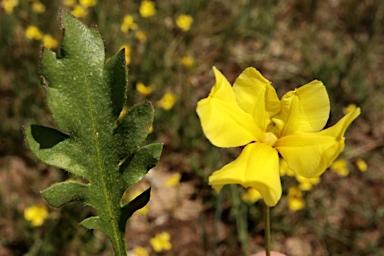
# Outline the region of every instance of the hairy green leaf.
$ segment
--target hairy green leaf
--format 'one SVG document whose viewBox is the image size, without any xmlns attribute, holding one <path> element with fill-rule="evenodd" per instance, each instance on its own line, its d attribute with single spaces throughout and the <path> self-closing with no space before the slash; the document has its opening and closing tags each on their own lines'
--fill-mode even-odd
<svg viewBox="0 0 384 256">
<path fill-rule="evenodd" d="M 52 113 L 58 130 L 38 125 L 29 125 L 25 127 L 25 136 L 32 151 L 40 160 L 86 179 L 90 183 L 83 183 L 75 181 L 67 181 L 55 184 L 42 192 L 44 199 L 55 208 L 73 201 L 81 201 L 86 205 L 91 206 L 97 211 L 97 215 L 83 220 L 81 224 L 90 229 L 99 229 L 109 237 L 117 255 L 126 255 L 125 238 L 125 227 L 127 219 L 137 210 L 144 206 L 149 201 L 150 190 L 145 191 L 134 200 L 123 206 L 121 204 L 122 195 L 127 188 L 141 180 L 158 161 L 162 150 L 162 144 L 152 144 L 141 147 L 153 121 L 153 106 L 148 102 L 133 106 L 121 118 L 119 116 L 126 102 L 127 72 L 123 50 L 106 62 L 103 41 L 98 31 L 94 28 L 88 28 L 67 12 L 61 12 L 60 17 L 64 34 L 59 56 L 50 50 L 44 49 L 41 60 L 41 69 L 46 91 L 48 105 Z"/>
</svg>

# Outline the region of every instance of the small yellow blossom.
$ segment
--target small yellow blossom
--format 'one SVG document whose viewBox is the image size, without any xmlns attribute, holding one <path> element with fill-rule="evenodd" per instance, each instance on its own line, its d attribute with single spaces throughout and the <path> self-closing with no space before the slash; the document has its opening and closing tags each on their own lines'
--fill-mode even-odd
<svg viewBox="0 0 384 256">
<path fill-rule="evenodd" d="M 349 174 L 349 170 L 347 165 L 347 161 L 345 159 L 339 158 L 341 159 L 338 159 L 331 165 L 330 170 L 337 173 L 338 175 L 343 177 L 348 175 Z"/>
<path fill-rule="evenodd" d="M 243 193 L 241 197 L 244 202 L 250 203 L 254 203 L 259 200 L 262 199 L 262 198 L 261 194 L 254 188 L 250 187 L 246 190 L 247 191 Z"/>
<path fill-rule="evenodd" d="M 356 163 L 357 168 L 362 172 L 366 172 L 368 170 L 368 166 L 366 162 L 362 159 L 360 158 L 358 159 L 357 159 L 355 163 Z"/>
<path fill-rule="evenodd" d="M 131 47 L 129 45 L 125 44 L 120 48 L 120 50 L 124 48 L 125 50 L 125 57 L 126 65 L 130 64 L 131 60 Z"/>
<path fill-rule="evenodd" d="M 189 56 L 186 56 L 182 57 L 181 61 L 182 65 L 186 68 L 190 68 L 194 65 L 194 61 L 193 57 Z"/>
<path fill-rule="evenodd" d="M 303 191 L 308 191 L 312 189 L 313 185 L 315 185 L 319 183 L 320 181 L 320 177 L 308 178 L 298 175 L 296 175 L 296 179 L 299 183 L 299 189 Z"/>
<path fill-rule="evenodd" d="M 17 0 L 3 0 L 2 3 L 2 5 L 4 9 L 7 14 L 11 14 L 13 13 L 13 9 L 19 4 L 19 1 Z"/>
<path fill-rule="evenodd" d="M 176 173 L 172 175 L 167 179 L 167 181 L 165 183 L 165 187 L 174 187 L 180 184 L 181 175 L 180 173 Z"/>
<path fill-rule="evenodd" d="M 291 169 L 289 167 L 287 163 L 284 159 L 280 159 L 280 174 L 281 176 L 285 176 L 285 175 L 290 177 L 294 177 L 295 176 L 295 172 Z"/>
<path fill-rule="evenodd" d="M 184 14 L 180 14 L 176 20 L 176 23 L 178 27 L 182 29 L 184 31 L 188 31 L 190 28 L 193 22 L 193 20 L 192 16 Z"/>
<path fill-rule="evenodd" d="M 302 209 L 304 208 L 306 203 L 305 202 L 303 199 L 301 190 L 300 190 L 296 187 L 290 187 L 288 191 L 288 196 L 287 194 L 288 201 L 288 205 L 289 209 L 293 211 L 297 211 Z"/>
<path fill-rule="evenodd" d="M 124 106 L 119 115 L 117 121 L 120 121 L 127 111 L 128 110 L 127 106 Z"/>
<path fill-rule="evenodd" d="M 170 236 L 168 232 L 163 232 L 159 234 L 158 234 L 153 238 L 150 239 L 150 242 L 155 252 L 159 252 L 169 250 L 173 247 L 172 246 L 169 240 L 170 240 Z"/>
<path fill-rule="evenodd" d="M 35 206 L 28 207 L 28 208 L 24 210 L 24 218 L 29 221 L 30 221 L 33 226 L 37 227 L 42 225 L 44 221 L 48 216 L 48 212 L 45 206 L 41 206 L 33 205 Z"/>
<path fill-rule="evenodd" d="M 43 45 L 47 48 L 56 48 L 58 45 L 58 43 L 54 38 L 49 35 L 44 35 L 42 39 Z"/>
<path fill-rule="evenodd" d="M 142 247 L 138 246 L 140 247 L 137 247 L 133 250 L 132 255 L 133 256 L 149 256 L 148 250 L 146 248 Z"/>
<path fill-rule="evenodd" d="M 63 3 L 65 6 L 72 7 L 76 4 L 76 1 L 74 0 L 63 0 Z"/>
<path fill-rule="evenodd" d="M 135 36 L 137 40 L 141 42 L 145 42 L 147 40 L 147 36 L 145 32 L 140 30 L 138 31 L 137 32 Z"/>
<path fill-rule="evenodd" d="M 152 16 L 155 15 L 156 11 L 154 2 L 147 0 L 145 0 L 141 2 L 141 5 L 139 11 L 142 17 L 147 18 Z"/>
<path fill-rule="evenodd" d="M 77 18 L 81 18 L 85 17 L 88 13 L 87 9 L 80 5 L 75 5 L 72 11 L 72 14 Z"/>
<path fill-rule="evenodd" d="M 133 200 L 138 196 L 144 192 L 144 191 L 140 189 L 135 189 L 137 190 L 130 191 L 129 194 L 129 201 L 131 201 Z M 148 205 L 145 205 L 145 206 L 135 212 L 135 213 L 143 215 L 149 214 L 147 213 L 149 212 Z M 125 195 L 123 195 L 123 198 L 127 196 Z"/>
<path fill-rule="evenodd" d="M 83 7 L 87 8 L 95 6 L 97 4 L 97 0 L 80 0 L 80 3 Z"/>
<path fill-rule="evenodd" d="M 138 26 L 134 21 L 133 17 L 130 15 L 126 15 L 123 20 L 123 22 L 121 26 L 121 31 L 125 33 L 129 31 L 130 30 L 135 30 L 139 27 Z"/>
<path fill-rule="evenodd" d="M 343 113 L 346 114 L 353 110 L 354 110 L 358 107 L 354 104 L 349 104 L 347 107 L 343 108 Z"/>
<path fill-rule="evenodd" d="M 166 93 L 165 93 L 163 97 L 157 102 L 158 106 L 166 110 L 170 110 L 172 108 L 176 101 L 176 96 L 172 93 L 168 93 L 170 92 Z"/>
<path fill-rule="evenodd" d="M 39 29 L 35 26 L 30 26 L 26 29 L 25 34 L 28 39 L 31 39 L 38 40 L 42 39 L 43 35 Z"/>
<path fill-rule="evenodd" d="M 46 9 L 45 5 L 38 1 L 34 1 L 32 4 L 32 10 L 36 13 L 43 13 Z"/>
<path fill-rule="evenodd" d="M 148 130 L 148 134 L 151 134 L 154 130 L 154 129 L 153 125 L 150 125 Z"/>
<path fill-rule="evenodd" d="M 142 82 L 138 82 L 136 85 L 136 89 L 141 95 L 146 96 L 147 96 L 153 92 L 154 88 L 153 84 L 152 86 L 145 86 Z"/>
</svg>

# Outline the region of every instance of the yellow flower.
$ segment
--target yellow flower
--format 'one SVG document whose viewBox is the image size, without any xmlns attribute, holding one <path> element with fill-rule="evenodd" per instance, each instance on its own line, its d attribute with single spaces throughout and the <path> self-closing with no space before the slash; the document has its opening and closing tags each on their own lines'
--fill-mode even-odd
<svg viewBox="0 0 384 256">
<path fill-rule="evenodd" d="M 147 39 L 146 33 L 140 30 L 138 31 L 137 32 L 135 36 L 137 39 L 138 40 L 141 42 L 145 42 Z"/>
<path fill-rule="evenodd" d="M 34 1 L 32 4 L 32 10 L 36 13 L 43 13 L 46 9 L 45 5 L 38 1 Z"/>
<path fill-rule="evenodd" d="M 136 89 L 140 94 L 144 96 L 149 96 L 147 95 L 151 94 L 154 89 L 154 86 L 145 86 L 142 82 L 138 82 L 136 85 Z"/>
<path fill-rule="evenodd" d="M 146 248 L 142 247 L 136 247 L 133 251 L 133 252 L 132 256 L 149 256 L 149 254 Z"/>
<path fill-rule="evenodd" d="M 260 193 L 255 189 L 251 187 L 249 187 L 241 196 L 243 201 L 250 203 L 254 203 L 261 199 L 262 199 L 262 197 Z"/>
<path fill-rule="evenodd" d="M 279 100 L 275 90 L 268 81 L 255 68 L 247 68 L 236 80 L 232 87 L 225 77 L 214 67 L 216 82 L 208 97 L 198 102 L 197 111 L 205 135 L 215 146 L 224 148 L 245 146 L 238 158 L 212 174 L 209 178 L 209 184 L 218 192 L 225 184 L 239 184 L 246 188 L 253 187 L 259 191 L 268 207 L 276 205 L 280 198 L 282 192 L 279 167 L 279 155 L 283 158 L 295 173 L 308 178 L 320 176 L 332 163 L 344 148 L 344 133 L 353 120 L 361 113 L 359 108 L 348 113 L 332 127 L 322 130 L 329 118 L 330 106 L 329 98 L 324 85 L 316 80 L 287 93 Z"/>
<path fill-rule="evenodd" d="M 11 14 L 13 13 L 13 9 L 19 4 L 19 1 L 17 0 L 3 0 L 2 3 L 2 5 L 4 9 L 7 14 Z"/>
<path fill-rule="evenodd" d="M 24 210 L 24 218 L 29 221 L 30 221 L 33 226 L 37 227 L 42 225 L 44 221 L 48 216 L 48 212 L 45 206 L 39 206 L 36 205 L 29 207 Z"/>
<path fill-rule="evenodd" d="M 285 176 L 285 175 L 290 177 L 294 177 L 295 176 L 295 172 L 289 168 L 288 164 L 287 163 L 284 159 L 280 159 L 280 174 L 281 176 Z"/>
<path fill-rule="evenodd" d="M 76 1 L 74 0 L 63 0 L 63 3 L 65 6 L 72 7 L 76 4 Z"/>
<path fill-rule="evenodd" d="M 340 176 L 344 177 L 348 175 L 350 171 L 349 170 L 347 165 L 347 161 L 345 159 L 339 158 L 341 159 L 338 159 L 331 165 L 330 170 L 337 173 Z"/>
<path fill-rule="evenodd" d="M 361 172 L 366 172 L 368 170 L 368 166 L 366 162 L 362 159 L 360 158 L 356 160 L 356 165 Z"/>
<path fill-rule="evenodd" d="M 136 189 L 136 190 L 129 192 L 129 201 L 131 201 L 133 200 L 138 196 L 144 192 L 144 190 Z M 148 206 L 149 205 L 145 205 L 145 206 L 135 212 L 135 213 L 144 215 L 148 214 L 149 211 Z M 123 195 L 123 198 L 127 196 L 125 195 Z"/>
<path fill-rule="evenodd" d="M 26 30 L 25 34 L 28 39 L 30 39 L 39 40 L 43 38 L 43 35 L 39 29 L 35 26 L 29 26 Z"/>
<path fill-rule="evenodd" d="M 192 16 L 184 14 L 180 14 L 176 20 L 176 23 L 178 27 L 182 29 L 184 31 L 188 31 L 190 28 L 193 22 L 193 20 Z"/>
<path fill-rule="evenodd" d="M 141 2 L 141 5 L 139 11 L 142 17 L 147 18 L 152 16 L 155 15 L 156 12 L 155 5 L 152 1 L 146 0 L 145 0 Z"/>
<path fill-rule="evenodd" d="M 120 48 L 121 51 L 124 47 L 125 51 L 125 57 L 126 65 L 130 64 L 131 60 L 131 47 L 129 45 L 125 44 Z"/>
<path fill-rule="evenodd" d="M 181 177 L 181 174 L 180 173 L 176 173 L 172 175 L 167 179 L 167 181 L 165 183 L 165 187 L 174 187 L 178 185 L 179 185 Z"/>
<path fill-rule="evenodd" d="M 302 196 L 302 192 L 296 187 L 293 187 L 289 188 L 287 197 L 288 201 L 288 205 L 289 209 L 293 211 L 297 211 L 302 209 L 304 208 L 306 204 Z"/>
<path fill-rule="evenodd" d="M 58 42 L 53 38 L 49 35 L 44 35 L 42 39 L 43 43 L 43 45 L 47 48 L 56 48 L 58 46 Z"/>
<path fill-rule="evenodd" d="M 170 93 L 165 93 L 163 97 L 158 101 L 158 106 L 166 110 L 170 110 L 172 108 L 176 101 L 176 96 L 174 94 Z"/>
<path fill-rule="evenodd" d="M 181 61 L 182 65 L 186 68 L 190 68 L 194 65 L 194 61 L 193 57 L 189 56 L 186 56 L 182 57 Z"/>
<path fill-rule="evenodd" d="M 320 182 L 320 178 L 319 177 L 309 178 L 304 177 L 299 175 L 296 175 L 296 179 L 299 183 L 299 189 L 303 191 L 308 191 L 312 189 L 313 185 L 315 185 L 319 183 Z"/>
<path fill-rule="evenodd" d="M 168 232 L 163 232 L 159 234 L 158 234 L 153 238 L 150 239 L 150 242 L 155 252 L 159 252 L 169 250 L 173 247 L 172 246 L 169 240 L 170 240 L 170 236 Z"/>
<path fill-rule="evenodd" d="M 88 12 L 87 9 L 80 5 L 75 5 L 71 13 L 77 18 L 82 18 L 86 16 Z"/>
<path fill-rule="evenodd" d="M 121 31 L 125 33 L 129 31 L 130 29 L 133 30 L 137 29 L 138 26 L 134 21 L 133 17 L 130 15 L 126 15 L 123 20 L 123 22 L 121 26 Z"/>
<path fill-rule="evenodd" d="M 83 7 L 87 8 L 95 6 L 97 4 L 97 0 L 80 0 L 80 3 Z"/>
</svg>

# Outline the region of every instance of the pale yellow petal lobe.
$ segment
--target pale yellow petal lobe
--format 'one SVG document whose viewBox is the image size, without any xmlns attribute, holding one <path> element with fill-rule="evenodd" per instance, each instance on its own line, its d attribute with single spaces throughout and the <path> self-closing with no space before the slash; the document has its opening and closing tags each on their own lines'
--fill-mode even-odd
<svg viewBox="0 0 384 256">
<path fill-rule="evenodd" d="M 209 178 L 209 184 L 217 190 L 220 190 L 222 186 L 229 184 L 239 184 L 246 188 L 253 187 L 262 195 L 263 199 L 268 206 L 272 206 L 276 205 L 280 198 L 282 193 L 279 170 L 279 159 L 277 151 L 268 145 L 263 143 L 251 143 L 245 147 L 238 158 L 234 161 L 228 164 L 221 169 L 213 173 Z"/>
<path fill-rule="evenodd" d="M 330 109 L 330 104 L 328 95 L 325 87 L 322 82 L 316 80 L 287 93 L 282 97 L 281 104 L 281 111 L 273 120 L 276 125 L 277 133 L 281 136 L 289 135 L 297 131 L 304 132 L 318 132 L 324 127 L 329 117 Z"/>
<path fill-rule="evenodd" d="M 279 100 L 275 90 L 271 85 L 269 81 L 262 76 L 261 73 L 254 68 L 251 67 L 244 70 L 236 80 L 233 87 L 237 102 L 242 109 L 253 116 L 254 121 L 262 130 L 266 131 L 268 127 L 272 122 L 271 118 L 280 111 L 280 100 Z"/>
</svg>

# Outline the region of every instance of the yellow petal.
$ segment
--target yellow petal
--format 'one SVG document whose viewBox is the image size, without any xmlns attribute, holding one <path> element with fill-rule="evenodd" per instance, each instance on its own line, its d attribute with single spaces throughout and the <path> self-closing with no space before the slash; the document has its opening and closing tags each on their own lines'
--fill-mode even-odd
<svg viewBox="0 0 384 256">
<path fill-rule="evenodd" d="M 281 104 L 281 111 L 273 120 L 276 125 L 277 133 L 280 137 L 291 134 L 297 131 L 304 132 L 318 132 L 324 127 L 329 117 L 330 107 L 330 103 L 326 89 L 322 82 L 316 80 L 287 93 L 282 97 Z"/>
<path fill-rule="evenodd" d="M 350 124 L 360 113 L 360 109 L 356 109 L 346 115 L 333 126 L 327 129 L 317 133 L 303 133 L 299 132 L 280 138 L 274 145 L 285 160 L 290 168 L 298 174 L 307 178 L 311 178 L 319 176 L 329 167 L 342 151 L 344 148 L 344 134 L 347 128 Z"/>
<path fill-rule="evenodd" d="M 245 147 L 239 157 L 234 161 L 228 164 L 221 169 L 213 173 L 209 178 L 209 184 L 217 190 L 220 190 L 222 186 L 229 184 L 239 184 L 246 188 L 251 187 L 255 188 L 262 196 L 265 202 L 269 206 L 275 206 L 280 199 L 282 191 L 279 172 L 279 159 L 277 151 L 270 146 L 264 143 L 256 143 L 258 142 L 249 144 Z"/>
<path fill-rule="evenodd" d="M 213 68 L 216 80 L 216 83 L 212 89 L 208 97 L 198 102 L 197 109 L 197 113 L 200 119 L 203 131 L 212 144 L 219 147 L 234 147 L 246 145 L 252 141 L 261 140 L 256 138 L 262 138 L 262 132 L 253 121 L 252 116 L 247 113 L 240 108 L 237 103 L 231 85 L 223 75 L 215 68 Z"/>
<path fill-rule="evenodd" d="M 262 130 L 267 131 L 268 125 L 272 123 L 271 117 L 275 116 L 280 110 L 280 101 L 275 90 L 271 85 L 269 81 L 262 76 L 261 73 L 254 68 L 251 67 L 244 70 L 236 80 L 233 87 L 237 102 L 242 109 L 253 116 L 254 121 Z"/>
</svg>

